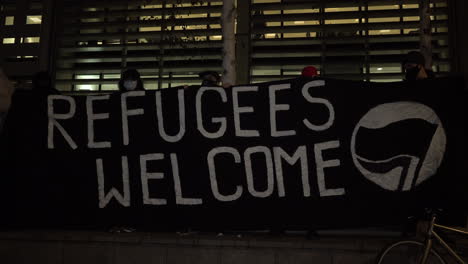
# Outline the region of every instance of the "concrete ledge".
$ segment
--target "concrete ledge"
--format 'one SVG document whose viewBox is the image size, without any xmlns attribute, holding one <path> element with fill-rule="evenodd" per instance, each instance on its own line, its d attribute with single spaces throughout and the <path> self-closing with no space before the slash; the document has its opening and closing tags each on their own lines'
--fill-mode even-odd
<svg viewBox="0 0 468 264">
<path fill-rule="evenodd" d="M 349 236 L 315 237 L 309 241 L 304 235 L 291 235 L 245 234 L 240 235 L 234 234 L 219 236 L 213 233 L 197 233 L 186 235 L 180 235 L 173 233 L 147 233 L 143 232 L 125 233 L 90 232 L 80 231 L 47 231 L 26 230 L 16 231 L 0 232 L 0 263 L 11 264 L 21 263 L 50 264 L 77 264 L 81 263 L 92 264 L 129 264 L 142 263 L 181 264 L 186 263 L 223 264 L 240 263 L 244 264 L 283 263 L 322 263 L 326 264 L 345 263 L 372 263 L 379 252 L 385 245 L 399 238 L 391 237 L 363 236 Z"/>
</svg>

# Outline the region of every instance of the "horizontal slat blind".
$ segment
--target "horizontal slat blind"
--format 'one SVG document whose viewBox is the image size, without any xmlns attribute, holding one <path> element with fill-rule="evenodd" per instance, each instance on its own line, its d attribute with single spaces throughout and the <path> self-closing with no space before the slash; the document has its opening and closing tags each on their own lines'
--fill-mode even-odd
<svg viewBox="0 0 468 264">
<path fill-rule="evenodd" d="M 123 68 L 136 68 L 141 72 L 147 89 L 164 88 L 187 84 L 199 84 L 198 72 L 202 70 L 215 70 L 221 73 L 222 45 L 220 20 L 222 1 L 167 0 L 164 7 L 162 1 L 84 0 L 80 1 L 66 1 L 61 31 L 57 40 L 57 83 L 60 90 L 75 91 L 104 91 L 116 89 L 116 83 Z M 251 7 L 251 82 L 267 81 L 295 77 L 305 65 L 314 65 L 326 76 L 340 78 L 379 81 L 393 81 L 402 79 L 401 63 L 407 51 L 419 49 L 419 12 L 417 0 L 364 0 L 348 1 L 300 0 L 253 0 Z M 434 71 L 441 76 L 449 71 L 447 13 L 446 0 L 432 0 L 431 4 L 433 35 Z"/>
<path fill-rule="evenodd" d="M 339 78 L 378 81 L 396 81 L 402 79 L 401 62 L 409 51 L 419 49 L 419 1 L 399 0 L 374 1 L 370 0 L 352 1 L 329 1 L 253 0 L 252 13 L 253 26 L 252 31 L 252 78 L 253 82 L 274 80 L 298 76 L 305 65 L 314 65 L 320 70 L 322 75 Z M 433 39 L 434 71 L 441 75 L 449 72 L 448 29 L 447 5 L 445 0 L 431 1 L 431 20 Z"/>
</svg>

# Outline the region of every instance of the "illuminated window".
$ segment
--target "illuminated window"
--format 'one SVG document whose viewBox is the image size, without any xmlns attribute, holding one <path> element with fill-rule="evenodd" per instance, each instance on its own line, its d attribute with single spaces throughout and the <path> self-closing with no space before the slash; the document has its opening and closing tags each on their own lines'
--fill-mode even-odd
<svg viewBox="0 0 468 264">
<path fill-rule="evenodd" d="M 162 8 L 162 5 L 161 4 L 157 5 L 158 4 L 155 4 L 151 5 L 144 5 L 140 7 L 143 9 L 153 9 Z"/>
<path fill-rule="evenodd" d="M 325 24 L 351 24 L 358 23 L 358 20 L 354 19 L 337 19 L 335 20 L 325 20 Z"/>
<path fill-rule="evenodd" d="M 405 4 L 404 3 L 403 8 L 408 9 L 418 9 L 419 7 L 419 5 L 417 4 Z"/>
<path fill-rule="evenodd" d="M 21 41 L 19 42 L 24 43 L 39 43 L 40 41 L 40 37 L 24 37 L 26 38 L 21 38 Z"/>
<path fill-rule="evenodd" d="M 418 16 L 410 16 L 408 17 L 403 17 L 403 21 L 419 21 L 420 19 L 420 17 Z"/>
<path fill-rule="evenodd" d="M 280 26 L 281 26 L 281 22 L 268 22 L 266 23 L 267 27 Z"/>
<path fill-rule="evenodd" d="M 289 10 L 284 10 L 284 14 L 300 14 L 304 13 L 304 9 L 293 9 Z"/>
<path fill-rule="evenodd" d="M 42 22 L 42 16 L 40 15 L 36 15 L 38 16 L 27 16 L 26 20 L 26 24 L 41 24 Z"/>
<path fill-rule="evenodd" d="M 81 80 L 86 79 L 100 79 L 100 75 L 77 75 L 76 74 L 75 79 Z"/>
<path fill-rule="evenodd" d="M 15 38 L 3 38 L 3 44 L 15 44 Z"/>
<path fill-rule="evenodd" d="M 121 44 L 121 43 L 120 39 L 110 39 L 112 40 L 108 40 L 107 39 L 106 44 L 113 45 L 117 45 Z"/>
<path fill-rule="evenodd" d="M 325 8 L 325 12 L 346 12 L 353 11 L 357 11 L 360 9 L 357 7 L 347 7 L 343 8 Z"/>
<path fill-rule="evenodd" d="M 400 34 L 400 30 L 398 29 L 383 29 L 381 30 L 369 30 L 369 35 L 385 35 Z"/>
<path fill-rule="evenodd" d="M 196 41 L 207 41 L 207 37 L 205 36 L 195 36 L 194 39 Z"/>
<path fill-rule="evenodd" d="M 404 29 L 403 32 L 405 34 L 419 34 L 419 29 L 417 28 L 411 28 L 409 29 Z"/>
<path fill-rule="evenodd" d="M 305 33 L 284 33 L 283 36 L 285 38 L 303 38 L 307 37 L 307 33 L 303 32 Z"/>
<path fill-rule="evenodd" d="M 14 25 L 14 16 L 6 16 L 5 19 L 5 25 L 8 26 Z"/>
<path fill-rule="evenodd" d="M 384 10 L 399 9 L 399 5 L 383 5 L 381 6 L 370 6 L 369 5 L 368 10 Z"/>
<path fill-rule="evenodd" d="M 79 85 L 75 85 L 75 90 L 80 91 L 98 91 L 99 89 L 99 85 L 97 84 L 77 84 Z M 77 75 L 76 74 L 75 79 L 80 80 L 93 80 L 100 79 L 100 75 Z"/>
<path fill-rule="evenodd" d="M 158 31 L 161 31 L 161 27 L 141 27 L 139 28 L 140 32 Z"/>
<path fill-rule="evenodd" d="M 400 18 L 398 17 L 387 17 L 385 18 L 369 18 L 369 23 L 377 23 L 394 22 L 399 22 L 400 20 Z"/>
<path fill-rule="evenodd" d="M 176 18 L 178 19 L 182 19 L 199 18 L 206 18 L 207 16 L 207 14 L 205 13 L 203 14 L 184 14 L 176 15 Z"/>
<path fill-rule="evenodd" d="M 245 32 L 250 28 L 251 46 L 245 48 L 251 50 L 251 81 L 270 81 L 299 75 L 304 62 L 309 60 L 327 69 L 324 73 L 333 77 L 382 81 L 396 81 L 401 76 L 400 61 L 408 49 L 418 46 L 419 16 L 417 1 L 367 1 L 369 13 L 363 1 L 257 0 L 252 0 L 250 24 L 245 24 Z M 158 60 L 166 66 L 163 76 L 142 76 L 145 80 L 145 88 L 150 89 L 195 84 L 199 84 L 199 79 L 195 69 L 201 65 L 220 65 L 221 53 L 214 53 L 222 48 L 222 38 L 220 21 L 222 0 L 198 1 L 166 1 L 166 10 L 162 11 L 162 1 L 140 1 L 134 4 L 106 4 L 85 1 L 81 4 L 69 0 L 72 10 L 88 10 L 69 18 L 77 33 L 95 29 L 97 34 L 80 37 L 64 34 L 58 36 L 66 45 L 60 48 L 68 56 L 58 57 L 57 63 L 67 69 L 63 79 L 65 84 L 75 81 L 74 89 L 112 91 L 117 89 L 118 71 L 121 61 L 121 54 L 125 54 L 129 66 L 146 68 L 153 73 L 158 73 Z M 438 22 L 431 25 L 435 36 L 433 40 L 437 47 L 434 51 L 438 71 L 441 60 L 450 61 L 447 36 L 447 8 L 441 8 L 446 0 L 432 1 L 432 18 Z M 86 63 L 86 67 L 109 73 L 95 76 L 71 77 L 68 68 L 79 69 L 78 62 Z M 159 53 L 160 31 L 165 31 L 164 37 L 172 44 L 165 45 L 163 53 Z M 71 51 L 68 44 L 79 43 L 83 45 Z M 369 35 L 369 51 L 365 50 L 364 39 Z M 271 55 L 274 51 L 281 53 L 282 61 Z M 103 51 L 103 61 L 95 56 L 99 50 Z M 163 83 L 158 83 L 159 77 L 163 77 Z M 168 26 L 166 30 L 162 29 L 161 24 Z M 34 36 L 34 34 L 25 34 L 22 36 Z M 129 43 L 140 44 L 124 46 Z M 128 53 L 121 52 L 124 47 Z M 341 65 L 339 61 L 348 62 Z M 165 72 L 170 69 L 172 74 Z"/>
<path fill-rule="evenodd" d="M 101 86 L 101 90 L 104 91 L 114 91 L 118 90 L 118 84 L 104 84 L 102 85 Z"/>
<path fill-rule="evenodd" d="M 104 74 L 103 77 L 105 79 L 120 79 L 120 74 Z"/>
<path fill-rule="evenodd" d="M 370 65 L 370 73 L 401 73 L 402 71 L 401 65 L 397 64 L 394 64 L 390 65 L 384 65 L 386 66 L 380 65 Z"/>
<path fill-rule="evenodd" d="M 187 28 L 185 29 L 192 30 L 203 29 L 207 29 L 207 25 L 190 25 L 185 27 Z M 179 27 L 182 29 L 183 29 L 183 26 Z M 177 26 L 176 28 L 178 28 Z"/>
<path fill-rule="evenodd" d="M 318 25 L 320 24 L 318 20 L 312 20 L 308 21 L 288 21 L 284 22 L 284 25 L 287 26 L 293 26 L 310 25 Z"/>
<path fill-rule="evenodd" d="M 269 39 L 280 38 L 280 34 L 278 33 L 267 33 L 269 34 L 265 34 L 265 38 Z"/>
<path fill-rule="evenodd" d="M 144 88 L 147 90 L 154 90 L 158 89 L 158 84 L 159 83 L 153 82 L 146 81 L 148 82 L 144 82 Z M 163 84 L 163 88 L 168 88 L 166 87 L 168 86 L 164 87 L 164 86 Z"/>
<path fill-rule="evenodd" d="M 79 91 L 98 91 L 99 89 L 99 85 L 95 84 L 79 84 L 81 85 L 76 85 L 76 90 Z"/>
<path fill-rule="evenodd" d="M 258 76 L 267 75 L 280 75 L 281 73 L 282 72 L 278 69 L 279 70 L 265 70 L 257 69 L 253 69 L 252 71 L 252 75 Z"/>
<path fill-rule="evenodd" d="M 263 12 L 265 15 L 274 15 L 281 14 L 281 11 L 279 10 L 267 10 Z"/>
<path fill-rule="evenodd" d="M 402 81 L 402 78 L 396 79 L 398 78 L 395 78 L 391 79 L 371 79 L 372 82 L 398 82 Z"/>
</svg>

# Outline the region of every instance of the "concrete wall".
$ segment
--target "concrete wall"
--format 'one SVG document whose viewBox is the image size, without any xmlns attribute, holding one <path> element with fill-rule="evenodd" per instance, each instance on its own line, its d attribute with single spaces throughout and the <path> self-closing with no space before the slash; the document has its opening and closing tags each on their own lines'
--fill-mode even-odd
<svg viewBox="0 0 468 264">
<path fill-rule="evenodd" d="M 89 232 L 26 231 L 22 232 L 0 232 L 0 263 L 9 264 L 25 263 L 44 264 L 151 264 L 182 264 L 186 263 L 221 264 L 240 263 L 244 264 L 301 263 L 339 264 L 354 263 L 372 263 L 382 247 L 397 238 L 365 237 L 337 237 L 319 238 L 308 240 L 301 236 L 283 236 L 253 235 L 240 237 L 233 235 L 219 237 L 214 234 L 180 236 L 175 234 L 153 233 L 117 233 Z"/>
<path fill-rule="evenodd" d="M 347 233 L 339 232 L 330 232 L 325 236 L 306 239 L 304 235 L 267 235 L 251 234 L 239 236 L 235 235 L 198 234 L 182 235 L 171 233 L 144 233 L 140 232 L 130 233 L 40 231 L 0 232 L 0 263 L 5 264 L 159 264 L 280 264 L 285 263 L 306 264 L 369 264 L 374 263 L 381 250 L 387 245 L 402 238 L 393 232 L 372 231 L 365 233 L 360 231 Z M 468 253 L 468 239 L 463 239 L 459 236 L 443 235 L 454 249 L 466 260 Z M 449 263 L 455 263 L 443 250 L 438 250 Z M 394 263 L 406 263 L 402 254 L 402 260 Z"/>
</svg>

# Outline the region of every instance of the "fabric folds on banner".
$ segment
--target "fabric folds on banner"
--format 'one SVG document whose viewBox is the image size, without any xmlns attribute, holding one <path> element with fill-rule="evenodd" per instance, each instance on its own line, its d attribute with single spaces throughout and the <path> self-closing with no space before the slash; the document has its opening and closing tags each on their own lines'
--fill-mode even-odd
<svg viewBox="0 0 468 264">
<path fill-rule="evenodd" d="M 116 225 L 126 225 L 149 230 L 170 230 L 183 227 L 207 230 L 275 228 L 297 229 L 353 227 L 396 223 L 426 207 L 443 208 L 450 213 L 464 214 L 467 210 L 466 121 L 462 79 L 457 76 L 424 81 L 385 83 L 304 78 L 223 88 L 219 87 L 197 87 L 84 96 L 53 95 L 46 97 L 36 97 L 25 92 L 17 92 L 1 138 L 0 155 L 1 198 L 2 210 L 1 224 L 8 227 L 72 228 L 98 228 Z"/>
</svg>

